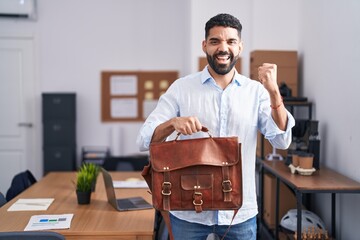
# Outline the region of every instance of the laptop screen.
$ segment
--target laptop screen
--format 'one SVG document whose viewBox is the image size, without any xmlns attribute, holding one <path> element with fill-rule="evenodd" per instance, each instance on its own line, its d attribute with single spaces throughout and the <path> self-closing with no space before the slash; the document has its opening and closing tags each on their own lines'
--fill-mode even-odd
<svg viewBox="0 0 360 240">
<path fill-rule="evenodd" d="M 115 192 L 113 184 L 113 181 L 111 175 L 106 170 L 102 168 L 101 170 L 102 172 L 105 185 L 107 197 L 108 198 L 108 202 L 116 208 L 117 208 L 117 205 Z"/>
</svg>

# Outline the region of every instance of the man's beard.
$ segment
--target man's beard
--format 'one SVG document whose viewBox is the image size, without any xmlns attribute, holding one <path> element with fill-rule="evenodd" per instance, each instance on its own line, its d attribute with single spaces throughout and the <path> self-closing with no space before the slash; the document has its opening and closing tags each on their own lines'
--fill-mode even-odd
<svg viewBox="0 0 360 240">
<path fill-rule="evenodd" d="M 216 54 L 215 54 L 212 56 L 206 53 L 207 59 L 208 62 L 210 66 L 217 74 L 221 75 L 225 75 L 230 72 L 236 63 L 239 58 L 239 56 L 238 54 L 235 58 L 234 55 L 232 53 L 224 52 L 221 51 Z M 216 57 L 220 55 L 229 55 L 230 57 L 230 63 L 228 64 L 218 64 L 216 61 Z"/>
</svg>

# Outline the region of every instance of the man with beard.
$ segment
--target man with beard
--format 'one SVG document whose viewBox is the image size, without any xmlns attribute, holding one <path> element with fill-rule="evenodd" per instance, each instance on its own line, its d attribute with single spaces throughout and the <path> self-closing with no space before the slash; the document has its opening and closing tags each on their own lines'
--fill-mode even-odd
<svg viewBox="0 0 360 240">
<path fill-rule="evenodd" d="M 175 131 L 181 133 L 182 139 L 207 137 L 207 134 L 200 131 L 203 126 L 207 127 L 214 136 L 218 137 L 237 136 L 242 145 L 243 197 L 243 204 L 231 223 L 234 211 L 204 211 L 200 213 L 193 211 L 170 211 L 170 217 L 174 239 L 206 239 L 209 233 L 213 233 L 222 237 L 232 224 L 224 239 L 256 240 L 256 216 L 258 212 L 255 184 L 255 164 L 257 135 L 258 129 L 270 141 L 273 146 L 279 149 L 286 149 L 291 142 L 291 129 L 294 125 L 294 119 L 284 106 L 277 83 L 277 68 L 275 64 L 265 63 L 258 69 L 260 83 L 237 73 L 234 66 L 243 48 L 241 37 L 242 26 L 238 19 L 228 14 L 219 14 L 210 19 L 205 26 L 205 39 L 202 43 L 202 49 L 207 56 L 208 66 L 202 71 L 179 79 L 172 84 L 166 93 L 162 95 L 155 110 L 151 113 L 140 130 L 137 140 L 140 150 L 148 150 L 151 142 L 163 142 Z"/>
</svg>

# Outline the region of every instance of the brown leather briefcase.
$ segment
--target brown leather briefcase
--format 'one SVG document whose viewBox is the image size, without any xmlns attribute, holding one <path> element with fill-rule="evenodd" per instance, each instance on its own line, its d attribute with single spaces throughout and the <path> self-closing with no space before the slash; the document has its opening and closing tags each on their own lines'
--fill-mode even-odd
<svg viewBox="0 0 360 240">
<path fill-rule="evenodd" d="M 237 137 L 213 137 L 209 134 L 209 138 L 205 138 L 182 140 L 176 140 L 159 143 L 152 143 L 150 146 L 150 161 L 149 165 L 144 167 L 142 174 L 144 178 L 147 182 L 152 193 L 152 199 L 154 208 L 161 211 L 180 210 L 194 210 L 198 212 L 205 210 L 235 210 L 240 208 L 242 204 L 242 178 L 241 155 L 241 148 Z M 206 128 L 202 130 L 208 132 Z"/>
</svg>

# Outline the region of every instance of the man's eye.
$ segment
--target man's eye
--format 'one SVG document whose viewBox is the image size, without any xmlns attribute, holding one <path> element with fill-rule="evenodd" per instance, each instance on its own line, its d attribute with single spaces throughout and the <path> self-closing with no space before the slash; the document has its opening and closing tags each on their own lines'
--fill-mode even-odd
<svg viewBox="0 0 360 240">
<path fill-rule="evenodd" d="M 235 40 L 231 40 L 227 43 L 231 45 L 236 45 L 237 43 L 237 41 Z"/>
<path fill-rule="evenodd" d="M 215 40 L 210 40 L 210 44 L 215 45 L 216 43 L 217 45 L 219 41 Z"/>
</svg>

